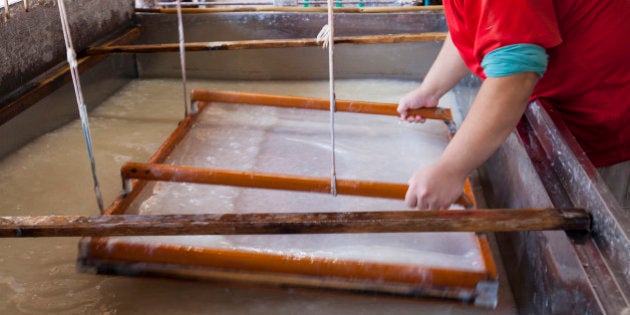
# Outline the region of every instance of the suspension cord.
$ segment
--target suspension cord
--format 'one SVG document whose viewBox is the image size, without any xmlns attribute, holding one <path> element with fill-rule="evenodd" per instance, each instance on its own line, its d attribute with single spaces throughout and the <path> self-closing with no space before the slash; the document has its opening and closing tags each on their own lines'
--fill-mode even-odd
<svg viewBox="0 0 630 315">
<path fill-rule="evenodd" d="M 323 27 L 317 37 L 317 41 L 323 41 L 324 48 L 328 47 L 329 67 L 329 74 L 330 122 L 331 148 L 332 169 L 331 172 L 331 195 L 332 193 L 335 197 L 337 193 L 336 186 L 336 169 L 335 146 L 335 131 L 334 114 L 336 110 L 336 97 L 334 87 L 334 60 L 333 56 L 334 50 L 334 28 L 333 5 L 333 0 L 328 0 L 328 24 Z"/>
<path fill-rule="evenodd" d="M 182 77 L 183 89 L 184 106 L 185 112 L 185 116 L 189 115 L 189 110 L 187 92 L 187 82 L 185 52 L 185 46 L 184 33 L 183 20 L 182 13 L 181 0 L 176 1 L 178 23 L 179 45 L 180 60 Z"/>
<path fill-rule="evenodd" d="M 5 17 L 7 19 L 11 18 L 10 17 L 9 4 L 8 0 L 4 0 L 3 3 L 4 1 Z"/>
<path fill-rule="evenodd" d="M 77 61 L 75 51 L 73 47 L 71 35 L 65 7 L 64 0 L 59 0 L 58 4 L 63 32 L 67 53 L 67 60 L 69 64 L 78 108 L 83 132 L 87 148 L 94 184 L 94 189 L 99 209 L 102 215 L 104 211 L 103 200 L 98 179 L 92 146 L 92 142 L 89 125 L 87 112 L 83 97 L 80 81 Z"/>
</svg>

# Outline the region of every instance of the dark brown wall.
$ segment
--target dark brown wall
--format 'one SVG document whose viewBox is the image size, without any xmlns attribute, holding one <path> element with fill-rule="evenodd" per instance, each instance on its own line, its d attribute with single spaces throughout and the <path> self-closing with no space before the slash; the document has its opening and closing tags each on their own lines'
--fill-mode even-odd
<svg viewBox="0 0 630 315">
<path fill-rule="evenodd" d="M 11 5 L 11 18 L 7 19 L 3 17 L 0 20 L 0 99 L 55 65 L 66 60 L 65 45 L 61 27 L 58 6 L 51 0 L 47 0 L 40 3 L 34 0 L 30 12 L 25 12 L 22 3 Z M 78 53 L 94 42 L 131 24 L 133 15 L 133 0 L 65 0 L 75 49 Z"/>
</svg>

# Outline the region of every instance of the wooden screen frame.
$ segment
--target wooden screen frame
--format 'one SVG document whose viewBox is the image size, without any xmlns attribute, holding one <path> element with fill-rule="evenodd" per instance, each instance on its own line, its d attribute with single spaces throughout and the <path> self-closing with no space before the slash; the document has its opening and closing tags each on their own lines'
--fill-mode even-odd
<svg viewBox="0 0 630 315">
<path fill-rule="evenodd" d="M 436 296 L 474 301 L 478 284 L 485 282 L 497 282 L 497 271 L 486 235 L 477 234 L 477 246 L 483 258 L 486 271 L 480 272 L 387 263 L 363 262 L 348 260 L 332 260 L 324 258 L 299 258 L 267 253 L 256 253 L 240 250 L 232 250 L 173 245 L 151 245 L 150 253 L 146 251 L 147 245 L 120 241 L 109 242 L 108 238 L 83 238 L 80 242 L 79 264 L 81 269 L 96 268 L 98 272 L 132 274 L 155 274 L 265 284 L 317 287 L 358 291 L 365 291 L 414 296 Z M 328 100 L 322 99 L 223 91 L 212 91 L 194 90 L 191 96 L 196 111 L 185 117 L 147 163 L 159 164 L 164 162 L 196 122 L 201 112 L 212 102 L 328 110 Z M 397 116 L 396 104 L 337 100 L 337 111 Z M 106 211 L 105 215 L 125 214 L 129 206 L 144 188 L 148 181 L 139 179 L 124 179 L 128 184 L 128 192 L 118 197 Z M 448 109 L 421 109 L 418 113 L 431 119 L 440 119 L 447 123 L 453 137 L 452 117 Z M 476 202 L 468 178 L 465 187 L 463 200 L 474 208 Z"/>
</svg>

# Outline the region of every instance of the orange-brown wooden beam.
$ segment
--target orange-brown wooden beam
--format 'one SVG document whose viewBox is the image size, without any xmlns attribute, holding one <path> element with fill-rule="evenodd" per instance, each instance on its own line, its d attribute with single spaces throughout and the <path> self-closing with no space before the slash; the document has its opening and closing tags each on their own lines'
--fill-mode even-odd
<svg viewBox="0 0 630 315">
<path fill-rule="evenodd" d="M 328 11 L 326 7 L 302 7 L 280 6 L 243 6 L 239 7 L 228 7 L 206 8 L 182 8 L 181 11 L 184 14 L 198 14 L 217 13 L 240 12 L 294 12 L 299 13 L 324 12 Z M 443 6 L 439 5 L 432 5 L 430 6 L 404 6 L 382 7 L 349 7 L 333 8 L 334 13 L 383 13 L 406 12 L 443 12 Z M 177 8 L 137 8 L 134 12 L 141 13 L 177 14 Z"/>
<path fill-rule="evenodd" d="M 231 91 L 205 90 L 194 89 L 191 94 L 191 101 L 217 102 L 242 104 L 251 105 L 260 105 L 290 108 L 299 108 L 319 110 L 329 110 L 330 106 L 330 99 L 317 98 L 250 93 Z M 398 116 L 397 105 L 392 103 L 387 103 L 347 100 L 336 100 L 336 110 L 340 112 L 346 112 Z M 452 117 L 450 109 L 437 107 L 438 108 L 424 108 L 411 110 L 408 114 L 415 115 L 420 115 L 426 118 L 431 119 L 443 120 L 448 122 L 452 121 Z"/>
<path fill-rule="evenodd" d="M 393 232 L 483 232 L 547 230 L 588 230 L 590 226 L 590 217 L 584 209 L 509 209 L 475 210 L 387 211 L 353 212 L 292 213 L 201 214 L 189 215 L 176 214 L 170 215 L 119 215 L 97 216 L 36 216 L 0 217 L 0 237 L 88 236 L 187 235 L 279 234 L 316 233 L 370 233 Z"/>
<path fill-rule="evenodd" d="M 276 39 L 254 40 L 225 41 L 203 42 L 195 42 L 185 43 L 184 47 L 186 51 L 205 51 L 228 50 L 256 49 L 275 48 L 308 47 L 321 46 L 322 42 L 312 38 L 301 38 L 299 39 Z M 403 43 L 426 42 L 443 41 L 446 37 L 447 33 L 443 32 L 427 32 L 429 33 L 372 35 L 364 36 L 349 36 L 335 37 L 334 44 L 384 44 Z M 118 53 L 147 53 L 170 52 L 179 52 L 180 46 L 178 43 L 168 43 L 166 44 L 117 45 L 110 45 L 91 48 L 84 53 L 87 55 L 96 55 Z"/>
<path fill-rule="evenodd" d="M 131 179 L 152 180 L 209 184 L 243 187 L 312 192 L 319 193 L 331 193 L 331 187 L 330 178 L 323 178 L 239 171 L 214 169 L 162 164 L 140 163 L 126 163 L 121 169 L 122 179 Z M 404 199 L 408 186 L 404 184 L 354 180 L 337 179 L 336 184 L 337 193 L 341 195 L 349 195 L 384 198 Z M 469 199 L 463 196 L 458 199 L 457 203 L 466 207 L 474 206 Z"/>
</svg>

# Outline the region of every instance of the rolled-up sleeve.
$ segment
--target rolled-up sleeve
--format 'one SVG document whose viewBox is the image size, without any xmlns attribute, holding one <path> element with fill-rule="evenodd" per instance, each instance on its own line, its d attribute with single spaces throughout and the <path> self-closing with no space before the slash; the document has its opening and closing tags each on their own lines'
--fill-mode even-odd
<svg viewBox="0 0 630 315">
<path fill-rule="evenodd" d="M 540 46 L 532 44 L 515 44 L 498 48 L 486 54 L 483 59 L 481 65 L 484 70 L 486 77 L 501 77 L 526 72 L 533 72 L 537 73 L 539 77 L 542 77 L 547 67 L 548 60 L 548 56 L 544 48 Z"/>
</svg>

